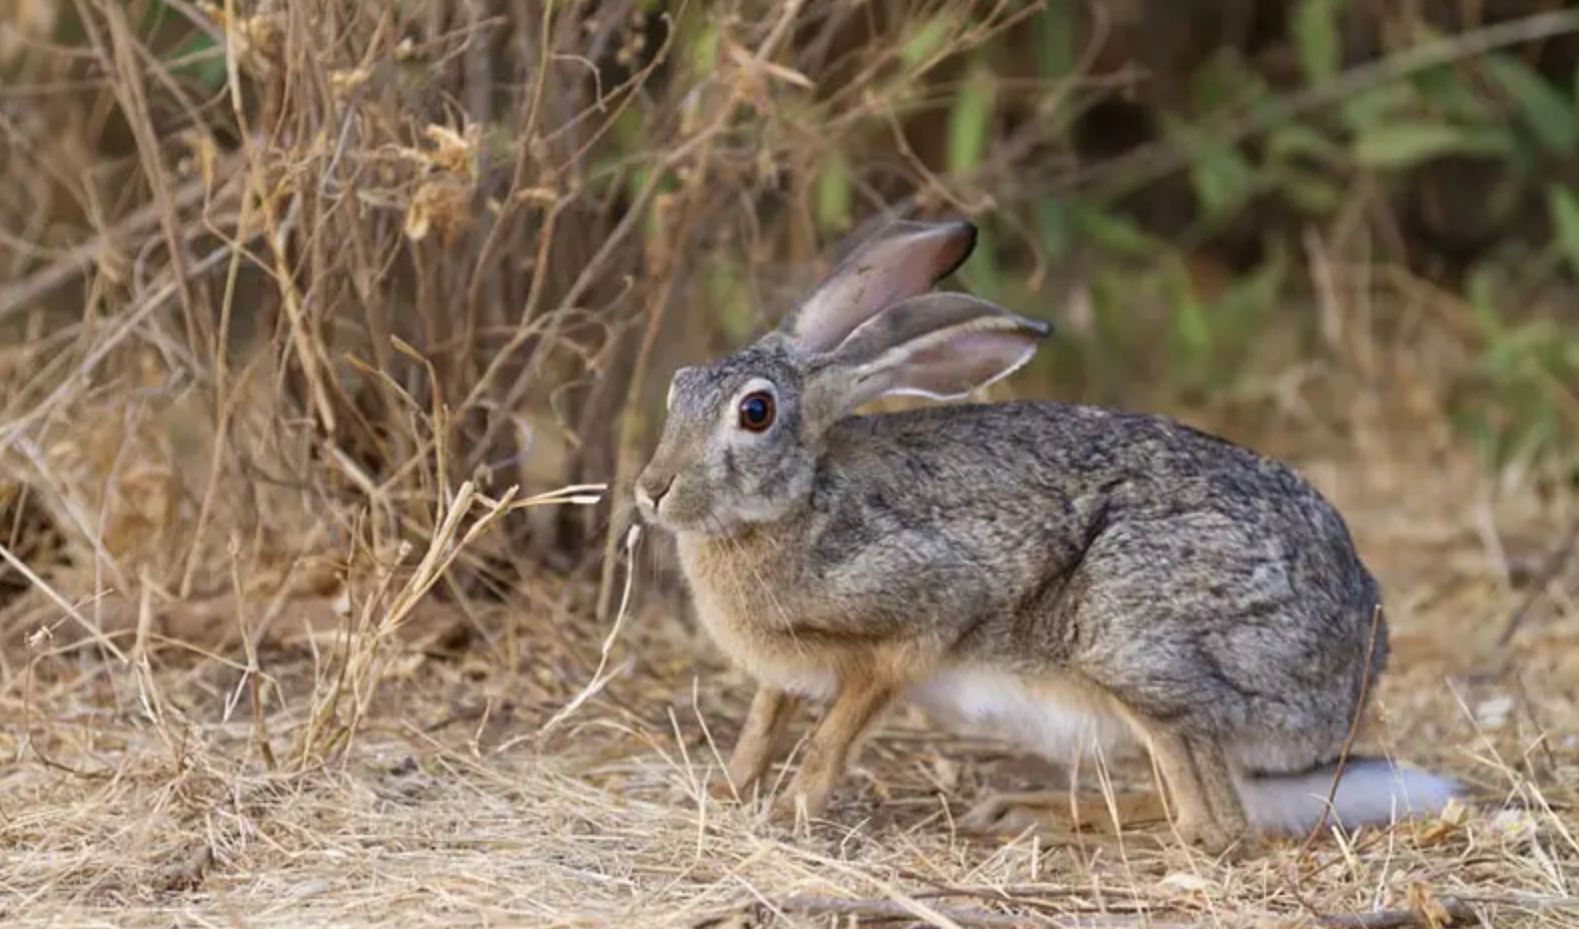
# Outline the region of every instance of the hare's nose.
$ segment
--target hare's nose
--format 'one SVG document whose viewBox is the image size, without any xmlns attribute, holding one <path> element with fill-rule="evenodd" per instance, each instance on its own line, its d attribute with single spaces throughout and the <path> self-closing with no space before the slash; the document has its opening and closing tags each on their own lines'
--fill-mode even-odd
<svg viewBox="0 0 1579 929">
<path fill-rule="evenodd" d="M 656 512 L 661 500 L 668 492 L 672 486 L 674 479 L 672 475 L 666 478 L 648 477 L 644 475 L 636 484 L 635 493 L 639 506 L 651 512 Z"/>
</svg>

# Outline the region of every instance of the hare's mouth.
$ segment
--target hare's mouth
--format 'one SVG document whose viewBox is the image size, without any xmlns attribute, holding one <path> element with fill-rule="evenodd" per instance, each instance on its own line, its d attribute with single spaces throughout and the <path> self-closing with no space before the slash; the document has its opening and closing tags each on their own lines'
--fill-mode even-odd
<svg viewBox="0 0 1579 929">
<path fill-rule="evenodd" d="M 638 481 L 633 491 L 638 511 L 646 523 L 671 532 L 706 533 L 711 519 L 710 515 L 686 504 L 686 495 L 683 491 L 673 492 L 676 482 L 672 478 L 666 482 Z"/>
<path fill-rule="evenodd" d="M 680 507 L 662 506 L 651 509 L 643 509 L 642 514 L 647 523 L 672 533 L 707 536 L 727 535 L 729 531 L 728 527 L 709 514 L 686 511 L 682 511 Z"/>
</svg>

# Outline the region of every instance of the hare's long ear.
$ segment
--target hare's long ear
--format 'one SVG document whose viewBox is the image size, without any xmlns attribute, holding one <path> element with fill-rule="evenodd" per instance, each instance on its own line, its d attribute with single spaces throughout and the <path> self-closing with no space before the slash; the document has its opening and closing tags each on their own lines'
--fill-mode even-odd
<svg viewBox="0 0 1579 929">
<path fill-rule="evenodd" d="M 939 399 L 956 398 L 1008 376 L 1026 363 L 1053 329 L 1048 323 L 1024 317 L 980 299 L 960 293 L 934 293 L 894 303 L 855 330 L 835 350 L 824 357 L 824 365 L 808 380 L 807 395 L 818 419 L 827 422 L 883 395 L 909 394 Z"/>
<path fill-rule="evenodd" d="M 976 244 L 976 228 L 968 222 L 927 223 L 895 220 L 861 243 L 823 280 L 780 327 L 798 346 L 812 353 L 825 353 L 841 343 L 848 335 L 879 312 L 901 300 L 927 292 L 965 261 Z"/>
</svg>

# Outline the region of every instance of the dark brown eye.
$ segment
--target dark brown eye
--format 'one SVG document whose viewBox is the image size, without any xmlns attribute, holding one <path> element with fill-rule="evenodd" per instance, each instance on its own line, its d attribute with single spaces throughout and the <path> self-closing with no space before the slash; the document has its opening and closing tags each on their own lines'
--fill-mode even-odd
<svg viewBox="0 0 1579 929">
<path fill-rule="evenodd" d="M 739 407 L 739 420 L 741 427 L 753 432 L 761 432 L 771 427 L 775 419 L 775 405 L 773 396 L 765 391 L 758 391 L 747 395 L 741 401 Z"/>
</svg>

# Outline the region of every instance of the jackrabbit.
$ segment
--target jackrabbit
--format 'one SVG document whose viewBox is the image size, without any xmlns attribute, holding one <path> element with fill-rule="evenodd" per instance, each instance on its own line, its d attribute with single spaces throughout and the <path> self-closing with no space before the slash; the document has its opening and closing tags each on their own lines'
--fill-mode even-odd
<svg viewBox="0 0 1579 929">
<path fill-rule="evenodd" d="M 1457 789 L 1453 781 L 1377 758 L 1349 758 L 1329 811 L 1327 799 L 1351 725 L 1389 653 L 1377 582 L 1360 561 L 1341 515 L 1313 488 L 1283 464 L 1165 418 L 1057 402 L 936 405 L 902 412 L 855 416 L 860 404 L 897 393 L 949 400 L 1007 376 L 1026 363 L 1052 328 L 967 295 L 933 290 L 975 247 L 972 224 L 898 221 L 858 246 L 780 327 L 731 357 L 674 374 L 661 441 L 634 488 L 642 518 L 672 533 L 700 621 L 725 654 L 760 682 L 728 769 L 742 790 L 766 773 L 775 739 L 801 696 L 829 701 L 794 779 L 772 808 L 774 817 L 821 814 L 859 739 L 891 701 L 908 698 L 946 724 L 1001 733 L 1061 762 L 1086 743 L 1148 748 L 1168 789 L 1179 836 L 1218 853 L 1256 832 L 1310 829 L 1323 815 L 1348 827 L 1441 808 Z"/>
</svg>

